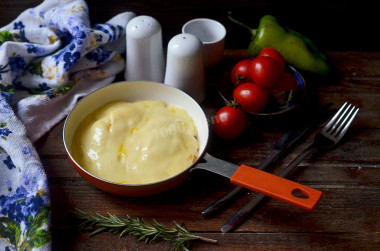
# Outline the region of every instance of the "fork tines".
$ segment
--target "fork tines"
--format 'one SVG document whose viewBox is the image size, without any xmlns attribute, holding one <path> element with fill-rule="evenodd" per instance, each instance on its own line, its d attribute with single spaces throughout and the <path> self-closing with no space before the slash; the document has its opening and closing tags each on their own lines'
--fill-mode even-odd
<svg viewBox="0 0 380 251">
<path fill-rule="evenodd" d="M 353 105 L 346 102 L 342 105 L 342 106 L 334 116 L 324 128 L 323 131 L 326 133 L 328 133 L 333 136 L 339 138 L 343 136 L 349 127 L 359 110 L 359 108 L 358 108 Z"/>
</svg>

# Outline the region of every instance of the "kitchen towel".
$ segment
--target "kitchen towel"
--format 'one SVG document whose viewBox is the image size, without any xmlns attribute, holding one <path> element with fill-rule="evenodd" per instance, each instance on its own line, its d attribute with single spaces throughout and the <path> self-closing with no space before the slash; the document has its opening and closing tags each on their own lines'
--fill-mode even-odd
<svg viewBox="0 0 380 251">
<path fill-rule="evenodd" d="M 0 179 L 0 250 L 51 250 L 50 215 L 50 200 L 46 174 L 33 144 L 68 114 L 79 98 L 112 82 L 118 73 L 122 72 L 125 64 L 121 54 L 125 52 L 125 29 L 127 22 L 135 16 L 133 12 L 124 12 L 102 24 L 90 25 L 88 8 L 85 1 L 75 0 L 46 0 L 39 5 L 24 11 L 13 21 L 0 29 L 0 170 L 1 174 Z"/>
</svg>

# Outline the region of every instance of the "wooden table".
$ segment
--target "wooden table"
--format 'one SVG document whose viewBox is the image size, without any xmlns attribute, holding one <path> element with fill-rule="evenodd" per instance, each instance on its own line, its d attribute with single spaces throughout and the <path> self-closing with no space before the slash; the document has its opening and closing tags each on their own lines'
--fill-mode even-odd
<svg viewBox="0 0 380 251">
<path fill-rule="evenodd" d="M 378 143 L 380 136 L 380 120 L 379 116 L 380 104 L 380 53 L 347 51 L 327 53 L 339 74 L 336 78 L 326 79 L 311 75 L 305 76 L 308 88 L 314 98 L 311 103 L 325 104 L 334 101 L 333 109 L 337 109 L 344 101 L 349 101 L 361 108 L 358 116 L 345 138 L 336 148 L 309 157 L 300 164 L 304 168 L 292 180 L 323 191 L 323 197 L 313 212 L 309 212 L 270 198 L 250 216 L 247 220 L 231 233 L 221 233 L 220 229 L 226 220 L 230 217 L 251 198 L 251 194 L 246 194 L 222 212 L 209 218 L 203 218 L 200 213 L 208 205 L 223 195 L 233 187 L 227 180 L 205 172 L 197 172 L 179 186 L 170 191 L 155 196 L 140 198 L 119 197 L 106 193 L 94 187 L 77 174 L 65 155 L 62 137 L 63 122 L 59 123 L 53 130 L 41 139 L 36 144 L 48 177 L 51 196 L 53 240 L 53 250 L 170 250 L 170 243 L 158 242 L 147 245 L 129 236 L 121 238 L 114 234 L 104 233 L 91 237 L 85 232 L 78 231 L 71 212 L 76 208 L 90 213 L 92 209 L 103 214 L 107 212 L 122 216 L 128 215 L 145 219 L 148 223 L 153 219 L 172 227 L 173 219 L 187 227 L 190 231 L 205 237 L 216 239 L 219 243 L 215 244 L 196 242 L 192 245 L 193 250 L 372 250 L 380 248 L 380 148 Z M 230 141 L 219 140 L 211 130 L 211 137 L 207 151 L 215 156 L 237 164 L 245 163 L 256 167 L 269 153 L 273 144 L 292 124 L 302 120 L 300 115 L 291 115 L 292 123 L 287 119 L 276 120 L 251 118 L 248 127 L 240 138 Z M 223 104 L 217 90 L 217 85 L 223 73 L 223 66 L 207 72 L 208 96 L 202 107 L 210 119 Z M 277 169 L 283 167 L 293 159 L 311 142 L 314 132 L 279 162 Z M 244 50 L 226 50 L 224 63 L 246 55 Z M 323 121 L 317 127 L 323 126 Z"/>
<path fill-rule="evenodd" d="M 90 238 L 87 232 L 78 231 L 76 223 L 71 212 L 76 208 L 89 212 L 93 210 L 103 214 L 107 212 L 122 216 L 127 214 L 151 222 L 153 218 L 166 225 L 173 226 L 173 220 L 184 225 L 193 233 L 218 240 L 217 244 L 194 242 L 192 250 L 379 250 L 380 246 L 380 152 L 378 141 L 380 137 L 380 101 L 380 52 L 363 52 L 368 51 L 378 51 L 379 39 L 372 34 L 378 29 L 377 8 L 372 6 L 375 1 L 354 2 L 320 1 L 311 8 L 305 3 L 298 1 L 208 1 L 198 0 L 186 1 L 152 0 L 140 1 L 109 0 L 105 1 L 88 1 L 91 24 L 102 23 L 122 11 L 133 11 L 138 14 L 152 15 L 162 23 L 165 46 L 171 37 L 179 33 L 182 24 L 193 18 L 200 17 L 214 18 L 222 22 L 228 30 L 225 57 L 221 66 L 207 72 L 208 96 L 202 107 L 210 120 L 224 103 L 217 92 L 217 86 L 230 60 L 246 56 L 245 50 L 230 50 L 237 48 L 246 48 L 250 34 L 245 30 L 229 22 L 226 16 L 227 11 L 232 10 L 236 18 L 255 27 L 263 14 L 273 14 L 290 27 L 308 36 L 326 51 L 338 73 L 335 78 L 323 78 L 311 75 L 305 75 L 309 93 L 308 105 L 334 102 L 333 109 L 338 108 L 344 101 L 349 101 L 361 108 L 358 116 L 345 138 L 336 148 L 308 158 L 301 163 L 303 170 L 294 176 L 293 180 L 323 191 L 323 197 L 313 212 L 309 212 L 270 198 L 233 232 L 222 234 L 219 227 L 251 198 L 251 194 L 246 194 L 225 210 L 209 218 L 203 218 L 200 214 L 203 209 L 234 187 L 227 180 L 205 172 L 195 173 L 181 185 L 170 191 L 154 196 L 143 198 L 132 198 L 115 196 L 98 190 L 78 175 L 66 157 L 62 140 L 63 121 L 35 144 L 43 163 L 48 177 L 51 196 L 53 241 L 53 250 L 170 250 L 171 244 L 162 242 L 147 245 L 129 236 L 121 238 L 107 232 Z M 292 126 L 302 120 L 302 109 L 289 117 L 280 119 L 251 119 L 248 127 L 240 138 L 232 141 L 219 140 L 210 130 L 211 139 L 207 151 L 217 157 L 238 164 L 258 165 L 269 153 L 274 142 Z M 40 0 L 1 0 L 0 5 L 0 26 L 7 24 L 23 11 L 40 3 Z M 274 171 L 285 166 L 311 142 L 314 132 L 282 159 Z M 317 127 L 323 127 L 323 121 Z"/>
</svg>

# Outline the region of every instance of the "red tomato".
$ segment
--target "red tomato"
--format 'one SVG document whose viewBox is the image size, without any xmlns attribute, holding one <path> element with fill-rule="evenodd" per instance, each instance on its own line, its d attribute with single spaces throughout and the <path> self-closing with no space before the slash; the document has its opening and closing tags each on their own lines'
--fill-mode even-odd
<svg viewBox="0 0 380 251">
<path fill-rule="evenodd" d="M 276 50 L 272 48 L 265 48 L 263 49 L 262 49 L 258 56 L 265 56 L 273 58 L 278 64 L 280 68 L 281 71 L 283 71 L 285 70 L 286 62 L 284 58 L 281 53 Z"/>
<path fill-rule="evenodd" d="M 234 98 L 236 102 L 240 104 L 244 111 L 252 113 L 253 112 L 259 112 L 263 110 L 266 106 L 268 101 L 268 90 L 262 87 L 257 84 L 251 83 L 246 83 L 238 86 L 234 89 L 233 94 L 233 98 Z"/>
<path fill-rule="evenodd" d="M 252 61 L 253 60 L 248 59 L 244 59 L 235 64 L 231 71 L 230 76 L 232 83 L 236 86 L 242 83 L 248 82 L 252 82 L 250 74 L 250 69 Z"/>
<path fill-rule="evenodd" d="M 276 61 L 273 58 L 265 56 L 259 56 L 261 57 L 257 57 L 252 61 L 251 68 L 251 77 L 254 82 L 259 85 L 263 87 L 268 88 L 272 87 L 279 79 L 282 73 L 282 72 Z"/>
<path fill-rule="evenodd" d="M 232 139 L 237 137 L 241 134 L 244 129 L 246 125 L 246 117 L 243 111 L 240 110 L 240 109 L 229 106 L 225 106 L 218 111 L 214 119 L 214 130 L 217 135 L 221 138 L 226 139 Z"/>
<path fill-rule="evenodd" d="M 299 89 L 298 83 L 293 75 L 287 72 L 284 72 L 281 76 L 279 80 L 271 89 L 271 93 L 273 98 L 277 101 L 281 102 L 288 101 L 290 93 L 291 91 L 293 96 L 294 96 L 298 93 Z"/>
</svg>

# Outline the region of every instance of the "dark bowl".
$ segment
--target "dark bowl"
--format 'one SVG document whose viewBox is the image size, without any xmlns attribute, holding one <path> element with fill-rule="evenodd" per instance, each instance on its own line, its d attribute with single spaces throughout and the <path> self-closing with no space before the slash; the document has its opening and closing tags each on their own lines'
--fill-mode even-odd
<svg viewBox="0 0 380 251">
<path fill-rule="evenodd" d="M 251 115 L 260 116 L 271 116 L 282 115 L 291 111 L 301 105 L 305 98 L 306 92 L 306 86 L 305 81 L 302 75 L 293 67 L 288 65 L 285 71 L 288 72 L 294 76 L 297 82 L 299 89 L 298 93 L 292 100 L 290 104 L 285 108 L 281 108 L 274 106 L 270 105 L 261 112 L 245 112 Z M 230 71 L 225 73 L 222 79 L 219 83 L 218 90 L 219 88 L 219 93 L 223 99 L 227 102 L 233 100 L 232 94 L 235 86 L 233 84 L 230 79 Z"/>
</svg>

